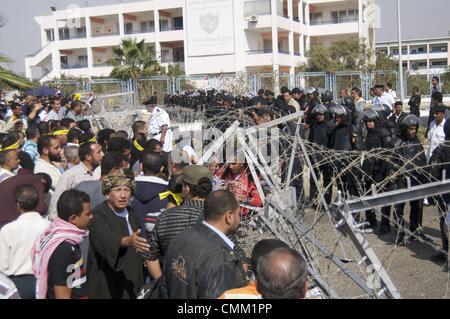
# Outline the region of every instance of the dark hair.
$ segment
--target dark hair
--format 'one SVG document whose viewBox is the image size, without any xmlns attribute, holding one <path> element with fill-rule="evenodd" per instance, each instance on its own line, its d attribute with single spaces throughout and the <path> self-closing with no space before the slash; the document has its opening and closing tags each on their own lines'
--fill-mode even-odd
<svg viewBox="0 0 450 319">
<path fill-rule="evenodd" d="M 91 127 L 89 120 L 85 119 L 77 122 L 77 126 L 84 132 L 86 133 L 90 131 Z"/>
<path fill-rule="evenodd" d="M 128 137 L 129 137 L 127 132 L 123 130 L 120 130 L 116 132 L 117 136 L 123 138 L 128 139 Z"/>
<path fill-rule="evenodd" d="M 69 217 L 73 215 L 79 216 L 83 210 L 83 203 L 90 203 L 90 199 L 89 195 L 84 192 L 72 189 L 64 191 L 60 197 L 57 203 L 57 209 L 58 217 L 68 222 Z"/>
<path fill-rule="evenodd" d="M 288 87 L 284 86 L 282 88 L 281 86 L 280 92 L 281 94 L 288 93 L 290 94 L 290 89 L 289 91 Z"/>
<path fill-rule="evenodd" d="M 108 151 L 115 151 L 122 152 L 122 153 L 126 150 L 131 150 L 131 142 L 125 138 L 121 137 L 112 137 L 114 138 L 110 138 L 108 144 Z"/>
<path fill-rule="evenodd" d="M 34 211 L 36 211 L 39 201 L 39 195 L 38 191 L 35 186 L 31 185 L 24 185 L 17 187 L 14 191 L 14 199 L 17 204 L 19 204 L 20 208 L 21 208 L 27 212 Z"/>
<path fill-rule="evenodd" d="M 23 151 L 21 151 L 18 153 L 18 157 L 20 161 L 20 166 L 24 169 L 30 171 L 28 172 L 33 172 L 35 167 L 34 163 L 29 154 Z"/>
<path fill-rule="evenodd" d="M 71 110 L 72 110 L 77 107 L 80 106 L 81 106 L 81 102 L 78 100 L 73 100 L 71 103 L 71 107 L 70 105 Z"/>
<path fill-rule="evenodd" d="M 52 181 L 51 177 L 47 174 L 42 172 L 34 174 L 44 180 L 45 180 L 45 183 L 42 183 L 44 187 L 44 193 L 48 193 L 50 190 L 52 186 Z"/>
<path fill-rule="evenodd" d="M 154 152 L 156 148 L 157 145 L 160 145 L 162 148 L 162 146 L 161 142 L 155 139 L 151 139 L 146 142 L 144 147 L 145 151 L 152 152 Z"/>
<path fill-rule="evenodd" d="M 69 143 L 74 143 L 75 140 L 79 140 L 80 135 L 84 134 L 83 133 L 83 131 L 75 127 L 74 127 L 70 129 L 67 135 L 68 144 Z"/>
<path fill-rule="evenodd" d="M 239 206 L 239 204 L 235 197 L 230 191 L 226 190 L 219 190 L 209 194 L 205 201 L 204 206 L 204 216 L 206 221 L 216 221 L 222 217 L 227 211 L 232 211 L 236 210 Z"/>
<path fill-rule="evenodd" d="M 403 102 L 401 101 L 396 101 L 394 105 L 395 106 L 403 106 Z"/>
<path fill-rule="evenodd" d="M 281 247 L 289 248 L 289 246 L 284 242 L 277 239 L 264 239 L 255 244 L 255 245 L 252 251 L 251 258 L 250 263 L 251 261 L 251 267 L 252 271 L 255 276 L 257 275 L 257 264 L 260 257 L 265 255 L 269 253 L 278 248 L 283 248 Z"/>
<path fill-rule="evenodd" d="M 3 148 L 13 145 L 17 142 L 18 142 L 19 138 L 18 133 L 16 132 L 10 132 L 5 136 L 1 142 L 1 144 Z"/>
<path fill-rule="evenodd" d="M 61 119 L 61 120 L 59 124 L 61 124 L 59 125 L 67 129 L 69 129 L 71 124 L 76 122 L 74 121 L 76 120 L 74 120 L 70 118 L 65 118 Z"/>
<path fill-rule="evenodd" d="M 135 121 L 133 124 L 132 128 L 133 132 L 133 133 L 136 137 L 138 131 L 141 129 L 145 128 L 146 124 L 144 121 Z"/>
<path fill-rule="evenodd" d="M 356 95 L 359 95 L 357 96 L 362 97 L 362 92 L 360 88 L 356 87 L 355 87 L 351 89 L 353 90 L 351 91 L 355 91 Z"/>
<path fill-rule="evenodd" d="M 166 163 L 163 157 L 149 152 L 145 152 L 141 157 L 141 162 L 143 166 L 143 170 L 145 175 L 149 174 L 153 175 L 157 175 L 161 172 L 161 168 L 163 168 Z"/>
<path fill-rule="evenodd" d="M 38 125 L 39 133 L 40 131 L 41 136 L 49 133 L 49 127 L 48 122 L 40 122 Z"/>
<path fill-rule="evenodd" d="M 29 127 L 28 129 L 27 127 L 26 133 L 26 137 L 27 139 L 31 139 L 36 138 L 36 137 L 39 133 L 39 129 L 36 127 Z"/>
<path fill-rule="evenodd" d="M 51 146 L 51 141 L 57 139 L 57 137 L 53 136 L 45 135 L 41 135 L 38 140 L 37 145 L 38 151 L 42 156 L 44 148 L 48 148 L 48 150 Z"/>
<path fill-rule="evenodd" d="M 392 89 L 392 83 L 391 82 L 387 82 L 386 85 L 388 88 Z"/>
<path fill-rule="evenodd" d="M 260 95 L 264 94 L 265 90 L 263 89 L 259 89 L 258 91 L 258 95 Z"/>
<path fill-rule="evenodd" d="M 20 104 L 16 102 L 12 102 L 10 105 L 10 107 L 11 111 L 12 111 L 17 108 L 20 107 Z"/>
<path fill-rule="evenodd" d="M 103 158 L 101 164 L 101 172 L 102 176 L 105 176 L 109 174 L 114 168 L 120 169 L 122 166 L 123 161 L 127 161 L 128 163 L 128 159 L 123 153 L 114 151 L 112 152 L 107 152 Z"/>
<path fill-rule="evenodd" d="M 8 156 L 10 152 L 15 152 L 15 150 L 8 150 L 4 151 L 0 151 L 0 166 L 1 166 L 5 165 L 8 161 L 9 160 L 9 156 Z"/>
<path fill-rule="evenodd" d="M 432 93 L 432 97 L 431 95 L 432 99 L 433 99 L 439 103 L 442 103 L 443 99 L 443 94 L 440 92 L 436 92 Z"/>
<path fill-rule="evenodd" d="M 90 141 L 95 138 L 95 135 L 93 133 L 89 133 L 83 132 L 85 133 L 81 133 L 78 137 L 78 141 L 79 145 L 81 145 Z"/>
<path fill-rule="evenodd" d="M 51 106 L 54 106 L 52 105 L 56 104 L 57 101 L 60 101 L 60 99 L 58 98 L 53 97 L 55 98 L 51 98 L 50 101 L 49 100 Z"/>
<path fill-rule="evenodd" d="M 52 132 L 56 130 L 59 127 L 65 129 L 66 127 L 60 124 L 60 121 L 55 120 L 51 120 L 47 122 L 48 126 L 47 130 L 48 132 Z M 68 129 L 68 127 L 66 128 Z"/>
<path fill-rule="evenodd" d="M 92 150 L 91 146 L 97 143 L 89 142 L 87 142 L 85 143 L 79 147 L 79 151 L 78 152 L 80 160 L 80 161 L 84 161 L 85 160 L 87 156 L 92 154 Z"/>
<path fill-rule="evenodd" d="M 438 82 L 439 84 L 440 80 L 438 76 L 433 76 L 432 80 L 434 80 Z"/>
<path fill-rule="evenodd" d="M 307 279 L 307 272 L 306 263 L 303 257 L 295 250 L 288 248 L 277 248 L 271 252 L 260 257 L 257 266 L 258 271 L 257 282 L 257 289 L 261 294 L 264 299 L 298 299 L 305 296 L 305 283 Z"/>
<path fill-rule="evenodd" d="M 106 145 L 109 140 L 111 136 L 111 135 L 115 133 L 115 130 L 108 128 L 98 131 L 97 135 L 98 139 L 97 137 L 98 142 L 102 147 Z"/>
<path fill-rule="evenodd" d="M 419 93 L 420 90 L 418 86 L 414 86 L 412 90 L 415 92 Z"/>
</svg>

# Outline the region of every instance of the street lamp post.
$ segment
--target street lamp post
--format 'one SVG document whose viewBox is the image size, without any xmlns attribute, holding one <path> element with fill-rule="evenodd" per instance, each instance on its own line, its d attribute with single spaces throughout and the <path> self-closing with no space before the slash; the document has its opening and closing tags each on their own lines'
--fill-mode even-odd
<svg viewBox="0 0 450 319">
<path fill-rule="evenodd" d="M 401 101 L 405 100 L 404 99 L 404 86 L 403 79 L 404 81 L 403 74 L 403 68 L 402 47 L 401 26 L 400 1 L 401 0 L 397 0 L 397 15 L 398 31 L 398 35 L 399 55 L 399 70 L 400 96 Z"/>
</svg>

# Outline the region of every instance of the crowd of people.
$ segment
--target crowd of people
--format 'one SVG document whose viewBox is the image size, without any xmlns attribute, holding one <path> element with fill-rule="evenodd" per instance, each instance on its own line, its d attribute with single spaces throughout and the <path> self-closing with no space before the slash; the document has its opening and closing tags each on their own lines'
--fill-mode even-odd
<svg viewBox="0 0 450 319">
<path fill-rule="evenodd" d="M 212 163 L 206 166 L 197 165 L 198 156 L 190 145 L 174 149 L 174 139 L 169 116 L 164 107 L 157 106 L 156 95 L 144 104 L 151 115 L 149 122 L 139 120 L 132 123 L 132 137 L 124 131 L 105 128 L 96 132 L 84 114 L 86 105 L 75 97 L 36 97 L 30 95 L 7 102 L 0 95 L 0 196 L 3 202 L 0 217 L 0 296 L 35 299 L 126 298 L 175 298 L 186 299 L 209 298 L 307 298 L 311 295 L 305 259 L 285 243 L 275 239 L 262 240 L 255 245 L 249 259 L 239 246 L 236 233 L 242 220 L 252 207 L 261 207 L 263 202 L 247 163 Z M 365 103 L 360 88 L 342 89 L 336 102 L 331 91 L 282 87 L 277 98 L 272 91 L 262 90 L 254 97 L 234 97 L 221 92 L 200 92 L 196 95 L 167 96 L 165 103 L 203 108 L 208 118 L 226 118 L 229 112 L 242 108 L 249 124 L 258 125 L 303 110 L 304 115 L 300 131 L 292 121 L 279 126 L 288 136 L 298 134 L 309 142 L 342 155 L 342 160 L 335 166 L 328 165 L 320 153 L 310 154 L 316 175 L 322 177 L 326 202 L 331 203 L 333 175 L 340 191 L 351 196 L 362 196 L 361 179 L 366 190 L 372 184 L 387 180 L 382 190 L 399 189 L 428 182 L 423 167 L 433 166 L 434 170 L 428 174 L 441 178 L 450 162 L 450 121 L 446 121 L 447 107 L 442 103 L 443 95 L 437 90 L 433 92 L 430 113 L 434 115 L 427 128 L 428 145 L 426 153 L 418 138 L 420 99 L 417 87 L 410 101 L 411 114 L 403 112 L 403 103 L 397 100 L 391 84 L 374 86 L 372 103 Z M 395 242 L 399 245 L 419 237 L 427 240 L 422 227 L 423 201 L 410 202 L 409 237 L 404 230 L 404 203 L 394 208 Z M 362 164 L 363 175 L 353 169 L 345 170 L 352 161 L 352 151 L 374 151 L 398 154 L 398 160 L 410 159 L 399 176 L 395 164 L 380 157 L 366 158 Z M 301 155 L 294 159 L 292 184 L 298 196 L 313 201 L 319 191 L 311 182 L 308 197 L 305 193 Z M 384 207 L 379 223 L 373 210 L 365 214 L 365 225 L 383 235 L 391 231 L 390 207 Z M 438 257 L 447 260 L 448 234 L 445 217 L 450 198 L 443 196 L 435 199 L 440 213 L 443 248 Z M 214 124 L 224 132 L 229 126 L 229 121 Z M 181 152 L 183 161 L 174 161 L 174 152 Z"/>
</svg>

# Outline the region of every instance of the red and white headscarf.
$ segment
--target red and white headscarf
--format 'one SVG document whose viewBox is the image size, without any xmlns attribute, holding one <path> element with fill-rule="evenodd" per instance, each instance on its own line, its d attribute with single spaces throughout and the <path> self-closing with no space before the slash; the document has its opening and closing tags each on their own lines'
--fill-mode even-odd
<svg viewBox="0 0 450 319">
<path fill-rule="evenodd" d="M 80 229 L 74 225 L 57 217 L 53 221 L 40 237 L 36 241 L 32 251 L 33 272 L 37 280 L 36 287 L 36 299 L 45 299 L 47 294 L 48 274 L 48 264 L 53 253 L 59 245 L 65 241 L 67 241 L 75 245 L 79 245 L 88 234 L 88 231 Z"/>
</svg>

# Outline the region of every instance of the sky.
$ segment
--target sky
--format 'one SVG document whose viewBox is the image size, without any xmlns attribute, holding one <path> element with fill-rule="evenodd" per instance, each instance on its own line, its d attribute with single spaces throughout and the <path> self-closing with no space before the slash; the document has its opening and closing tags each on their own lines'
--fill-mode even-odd
<svg viewBox="0 0 450 319">
<path fill-rule="evenodd" d="M 56 5 L 59 10 L 65 8 L 72 3 L 81 6 L 90 6 L 131 2 L 136 0 L 18 0 L 1 0 L 0 13 L 7 19 L 7 23 L 0 31 L 0 53 L 9 56 L 15 62 L 5 66 L 19 73 L 24 73 L 24 60 L 26 55 L 36 53 L 41 47 L 39 27 L 32 17 L 50 13 L 50 6 Z M 450 7 L 450 0 L 401 0 L 402 39 L 429 38 L 450 36 L 450 21 L 447 17 Z M 381 9 L 380 29 L 376 31 L 376 41 L 388 41 L 397 39 L 396 6 L 397 0 L 375 0 Z"/>
</svg>

